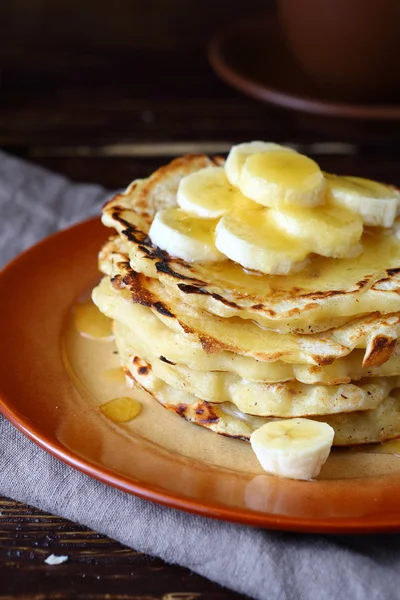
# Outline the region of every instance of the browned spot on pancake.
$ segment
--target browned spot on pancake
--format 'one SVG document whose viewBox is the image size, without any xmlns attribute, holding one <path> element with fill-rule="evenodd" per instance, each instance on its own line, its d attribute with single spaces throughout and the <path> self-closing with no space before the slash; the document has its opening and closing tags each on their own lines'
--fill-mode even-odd
<svg viewBox="0 0 400 600">
<path fill-rule="evenodd" d="M 201 287 L 198 287 L 194 285 L 178 284 L 178 288 L 182 291 L 187 294 L 191 294 L 208 295 L 214 298 L 215 300 L 219 301 L 225 305 L 229 306 L 233 308 L 242 309 L 235 302 L 227 300 L 219 294 L 215 293 L 211 293 Z M 203 281 L 203 283 L 199 285 L 205 285 Z"/>
<path fill-rule="evenodd" d="M 225 437 L 228 437 L 232 439 L 236 439 L 241 440 L 245 442 L 249 442 L 250 434 L 250 432 L 247 438 L 243 435 L 235 435 L 224 432 L 217 432 L 221 435 Z"/>
<path fill-rule="evenodd" d="M 132 362 L 135 366 L 138 373 L 138 374 L 142 375 L 146 375 L 151 372 L 152 368 L 150 363 L 147 362 L 143 359 L 137 356 L 135 356 L 132 360 Z"/>
<path fill-rule="evenodd" d="M 304 308 L 308 311 L 310 311 L 314 309 L 318 308 L 319 305 L 316 303 L 311 303 L 307 304 Z"/>
<path fill-rule="evenodd" d="M 387 293 L 391 293 L 400 294 L 400 286 L 398 278 L 396 280 L 396 268 L 391 270 L 387 270 L 387 273 L 391 276 L 380 279 L 376 281 L 372 287 L 372 289 L 380 291 L 382 287 L 382 284 L 390 283 L 392 287 L 384 291 Z M 393 273 L 390 272 L 393 271 Z"/>
<path fill-rule="evenodd" d="M 189 275 L 184 275 L 173 270 L 169 265 L 167 259 L 163 261 L 155 263 L 156 270 L 159 272 L 165 273 L 172 276 L 177 279 L 185 280 L 193 282 L 199 285 L 205 286 L 206 282 L 193 277 L 187 276 Z"/>
<path fill-rule="evenodd" d="M 178 414 L 181 416 L 185 416 L 187 411 L 188 405 L 183 403 L 181 403 L 177 405 L 166 404 L 165 406 L 170 409 L 174 410 Z"/>
<path fill-rule="evenodd" d="M 112 278 L 111 281 L 112 286 L 117 289 L 122 289 L 127 288 L 131 295 L 132 300 L 136 303 L 149 307 L 153 306 L 153 298 L 152 294 L 141 286 L 139 274 L 129 268 L 129 264 L 127 264 L 127 269 L 129 269 L 129 273 L 122 276 L 118 275 Z"/>
<path fill-rule="evenodd" d="M 201 417 L 198 422 L 201 424 L 215 423 L 219 421 L 220 417 L 216 413 L 213 408 L 211 404 L 207 402 L 203 402 L 201 406 L 196 410 L 196 414 L 199 414 Z"/>
<path fill-rule="evenodd" d="M 190 421 L 199 425 L 206 426 L 217 423 L 220 419 L 218 415 L 214 410 L 211 404 L 205 401 L 200 401 L 195 404 L 180 403 L 176 405 L 172 404 L 165 404 L 164 406 L 168 409 L 172 410 L 181 416 Z"/>
<path fill-rule="evenodd" d="M 174 314 L 167 309 L 162 302 L 154 302 L 153 305 L 154 308 L 161 314 L 165 316 L 172 317 L 174 317 Z"/>
<path fill-rule="evenodd" d="M 165 357 L 161 355 L 160 355 L 159 359 L 163 362 L 164 362 L 171 365 L 176 365 L 176 363 L 169 360 Z"/>
<path fill-rule="evenodd" d="M 143 248 L 146 248 L 146 252 L 152 256 L 157 256 L 157 247 L 152 244 L 150 239 L 147 234 L 132 224 L 121 218 L 113 214 L 113 218 L 117 219 L 127 228 L 122 231 L 122 233 L 129 241 L 134 243 Z"/>
<path fill-rule="evenodd" d="M 317 356 L 313 356 L 314 359 L 318 366 L 320 367 L 329 365 L 333 363 L 335 359 L 335 357 L 329 356 L 323 356 L 325 357 Z"/>
<path fill-rule="evenodd" d="M 326 299 L 332 297 L 339 296 L 354 295 L 355 291 L 360 291 L 368 285 L 370 280 L 372 276 L 369 276 L 354 284 L 355 289 L 349 290 L 332 290 L 318 291 L 306 293 L 301 293 L 301 288 L 296 287 L 291 290 L 286 292 L 288 296 L 292 295 L 299 299 L 307 298 L 312 299 Z M 306 308 L 313 308 L 314 306 L 318 306 L 317 304 L 313 305 L 307 305 Z"/>
<path fill-rule="evenodd" d="M 216 293 L 212 293 L 211 296 L 215 299 L 228 306 L 235 308 L 241 308 L 235 302 L 227 300 L 220 295 Z"/>
<path fill-rule="evenodd" d="M 231 349 L 231 347 L 226 345 L 219 342 L 213 338 L 209 337 L 210 336 L 199 335 L 199 339 L 203 349 L 207 354 L 214 354 L 226 349 Z"/>
<path fill-rule="evenodd" d="M 400 268 L 390 268 L 392 269 L 387 269 L 386 271 L 389 276 L 393 276 L 400 273 Z"/>
<path fill-rule="evenodd" d="M 358 283 L 359 289 L 361 289 L 365 287 L 365 286 L 369 284 L 370 278 L 365 278 L 359 282 Z"/>
<path fill-rule="evenodd" d="M 151 254 L 151 251 L 145 246 L 140 244 L 139 243 L 138 248 L 141 250 L 145 253 L 149 255 Z"/>
<path fill-rule="evenodd" d="M 379 335 L 374 338 L 371 347 L 365 355 L 362 365 L 364 367 L 376 367 L 380 366 L 386 362 L 390 357 L 396 345 L 397 340 L 383 335 Z"/>
<path fill-rule="evenodd" d="M 133 301 L 147 307 L 153 307 L 161 314 L 168 317 L 174 318 L 175 316 L 165 305 L 164 303 L 156 299 L 150 291 L 146 289 L 142 283 L 146 278 L 131 269 L 130 270 L 129 274 L 125 275 L 121 278 L 117 276 L 111 280 L 112 285 L 117 288 L 126 287 L 129 289 Z"/>
<path fill-rule="evenodd" d="M 387 278 L 383 278 L 376 281 L 372 287 L 374 289 L 376 289 L 376 287 L 382 284 L 390 281 L 390 277 L 385 277 Z"/>
<path fill-rule="evenodd" d="M 201 288 L 194 285 L 182 284 L 178 284 L 177 287 L 182 291 L 187 294 L 192 294 L 209 295 L 209 292 L 206 291 Z"/>
</svg>

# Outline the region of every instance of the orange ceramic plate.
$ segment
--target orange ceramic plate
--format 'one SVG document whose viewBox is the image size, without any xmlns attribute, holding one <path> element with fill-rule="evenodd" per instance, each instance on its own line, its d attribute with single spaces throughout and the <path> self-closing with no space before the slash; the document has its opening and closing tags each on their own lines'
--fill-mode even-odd
<svg viewBox="0 0 400 600">
<path fill-rule="evenodd" d="M 17 258 L 0 275 L 0 298 L 1 308 L 0 337 L 2 341 L 0 355 L 0 407 L 2 412 L 19 429 L 39 445 L 64 462 L 108 484 L 150 500 L 176 508 L 212 517 L 277 529 L 316 532 L 364 532 L 400 530 L 400 471 L 378 476 L 363 476 L 361 471 L 357 476 L 310 482 L 297 482 L 226 468 L 217 468 L 204 460 L 201 454 L 196 460 L 164 449 L 161 440 L 155 444 L 138 435 L 128 435 L 116 426 L 111 427 L 98 411 L 91 409 L 72 383 L 65 369 L 62 356 L 62 338 L 64 325 L 74 301 L 97 279 L 97 253 L 107 233 L 97 220 L 92 220 L 50 237 Z"/>
</svg>

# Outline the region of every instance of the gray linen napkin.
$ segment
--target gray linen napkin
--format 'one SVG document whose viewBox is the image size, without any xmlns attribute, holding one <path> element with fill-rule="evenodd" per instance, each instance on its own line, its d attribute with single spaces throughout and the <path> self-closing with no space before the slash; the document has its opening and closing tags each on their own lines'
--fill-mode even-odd
<svg viewBox="0 0 400 600">
<path fill-rule="evenodd" d="M 229 588 L 261 600 L 341 600 L 345 597 L 356 600 L 392 600 L 400 597 L 400 536 L 323 536 L 273 532 L 209 519 L 166 508 L 119 491 L 90 478 L 55 459 L 26 438 L 5 419 L 0 416 L 0 494 L 7 496 L 85 525 L 138 550 L 162 558 L 168 562 L 182 565 Z M 73 184 L 65 179 L 0 152 L 0 262 L 4 263 L 23 249 L 55 230 L 97 213 L 107 194 L 100 186 Z"/>
</svg>

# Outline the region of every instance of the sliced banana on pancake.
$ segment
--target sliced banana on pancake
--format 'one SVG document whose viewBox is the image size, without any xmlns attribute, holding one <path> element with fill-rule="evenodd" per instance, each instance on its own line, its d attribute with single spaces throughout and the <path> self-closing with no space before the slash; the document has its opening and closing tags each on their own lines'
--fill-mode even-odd
<svg viewBox="0 0 400 600">
<path fill-rule="evenodd" d="M 346 208 L 361 215 L 364 224 L 370 226 L 391 227 L 395 220 L 400 202 L 400 195 L 398 191 L 386 185 L 367 179 L 357 177 L 339 176 L 325 173 L 325 177 L 327 182 L 330 193 L 330 198 L 329 202 L 332 206 Z"/>
<path fill-rule="evenodd" d="M 223 167 L 212 168 L 208 167 L 186 176 L 180 182 L 177 193 L 177 202 L 181 209 L 202 218 L 215 219 L 225 214 L 237 209 L 248 210 L 257 209 L 258 205 L 247 198 L 236 188 L 230 184 L 227 178 Z"/>
<path fill-rule="evenodd" d="M 296 152 L 293 149 L 270 142 L 256 141 L 239 144 L 232 147 L 228 155 L 225 165 L 226 176 L 232 185 L 237 186 L 240 178 L 243 166 L 248 157 L 254 154 L 279 151 Z"/>
<path fill-rule="evenodd" d="M 326 186 L 324 175 L 317 164 L 312 159 L 297 153 L 276 150 L 252 155 L 246 159 L 237 185 L 244 195 L 263 206 L 280 209 L 290 206 L 295 207 L 311 207 L 324 203 Z"/>
<path fill-rule="evenodd" d="M 116 229 L 134 268 L 150 277 L 159 278 L 169 293 L 199 309 L 224 317 L 240 316 L 281 332 L 315 332 L 335 327 L 352 317 L 374 311 L 385 313 L 400 311 L 400 241 L 392 230 L 371 229 L 362 239 L 363 249 L 361 255 L 338 260 L 312 255 L 304 268 L 287 276 L 266 275 L 244 272 L 242 266 L 226 260 L 205 263 L 184 261 L 169 255 L 163 256 L 148 237 L 150 225 L 156 211 L 175 206 L 178 186 L 183 177 L 206 167 L 218 168 L 224 161 L 200 156 L 191 156 L 178 159 L 158 170 L 147 180 L 133 183 L 125 193 L 117 195 L 105 206 L 102 219 L 105 224 Z M 104 258 L 102 269 L 106 270 Z"/>
<path fill-rule="evenodd" d="M 216 248 L 214 242 L 214 232 L 217 222 L 212 219 L 204 219 L 193 216 L 178 208 L 170 208 L 158 212 L 155 216 L 149 231 L 149 236 L 154 244 L 171 255 L 175 256 L 190 262 L 194 261 L 207 262 L 221 261 L 225 258 Z"/>
<path fill-rule="evenodd" d="M 360 241 L 363 231 L 363 224 L 360 216 L 344 208 L 324 206 L 319 206 L 311 208 L 288 208 L 270 211 L 270 218 L 277 228 L 286 234 L 292 236 L 296 241 L 308 246 L 310 251 L 323 256 L 337 258 L 346 257 L 352 249 Z"/>
<path fill-rule="evenodd" d="M 320 472 L 322 466 L 328 458 L 334 438 L 334 429 L 326 423 L 313 421 L 309 419 L 298 418 L 278 421 L 267 423 L 260 428 L 254 431 L 250 438 L 251 446 L 264 470 L 272 474 L 288 478 L 304 480 L 310 480 L 316 478 Z"/>
<path fill-rule="evenodd" d="M 293 239 L 281 229 L 275 225 L 268 210 L 253 210 L 251 211 L 238 211 L 225 216 L 220 220 L 215 230 L 215 244 L 219 251 L 236 263 L 248 269 L 258 270 L 263 273 L 286 274 L 303 263 L 310 251 L 307 241 Z"/>
</svg>

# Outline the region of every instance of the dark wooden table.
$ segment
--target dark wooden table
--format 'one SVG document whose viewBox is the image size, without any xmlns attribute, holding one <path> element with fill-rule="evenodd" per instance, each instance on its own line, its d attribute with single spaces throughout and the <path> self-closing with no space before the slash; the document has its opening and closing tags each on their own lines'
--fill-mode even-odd
<svg viewBox="0 0 400 600">
<path fill-rule="evenodd" d="M 322 168 L 368 176 L 400 185 L 400 139 L 399 126 L 317 119 L 263 105 L 244 97 L 230 89 L 213 75 L 205 59 L 204 44 L 216 26 L 222 24 L 231 2 L 222 1 L 218 9 L 208 0 L 202 13 L 196 7 L 192 16 L 179 14 L 188 5 L 178 0 L 172 3 L 158 2 L 165 15 L 173 6 L 176 18 L 171 32 L 162 20 L 149 13 L 146 26 L 146 2 L 138 2 L 140 9 L 128 9 L 127 1 L 119 4 L 127 10 L 139 10 L 141 20 L 132 34 L 139 37 L 138 45 L 122 43 L 117 34 L 124 22 L 123 16 L 111 22 L 114 37 L 119 42 L 111 48 L 85 37 L 82 23 L 76 24 L 78 1 L 60 2 L 59 39 L 54 31 L 43 48 L 40 36 L 49 24 L 50 2 L 39 3 L 45 11 L 39 17 L 27 0 L 16 4 L 37 17 L 35 26 L 26 33 L 12 8 L 2 5 L 0 9 L 1 24 L 9 26 L 2 33 L 0 116 L 0 148 L 64 174 L 75 180 L 101 183 L 111 189 L 124 186 L 135 177 L 144 176 L 174 156 L 188 151 L 222 152 L 234 142 L 258 139 L 297 143 L 308 152 L 316 154 Z M 1 499 L 0 507 L 0 598 L 26 598 L 38 600 L 77 598 L 162 600 L 223 599 L 241 597 L 186 570 L 144 555 L 77 525 L 7 499 Z M 69 562 L 57 567 L 46 566 L 44 559 L 51 553 L 69 555 Z M 94 2 L 88 0 L 79 10 L 84 24 L 93 13 Z M 73 46 L 67 35 L 68 25 L 74 24 L 77 37 Z M 246 4 L 247 13 L 265 3 L 256 0 Z M 151 22 L 151 46 L 143 30 Z M 184 36 L 180 27 L 191 23 Z M 104 21 L 95 22 L 98 28 L 105 28 Z M 238 14 L 246 10 L 236 3 Z M 129 28 L 125 25 L 124 34 L 128 36 Z"/>
</svg>

